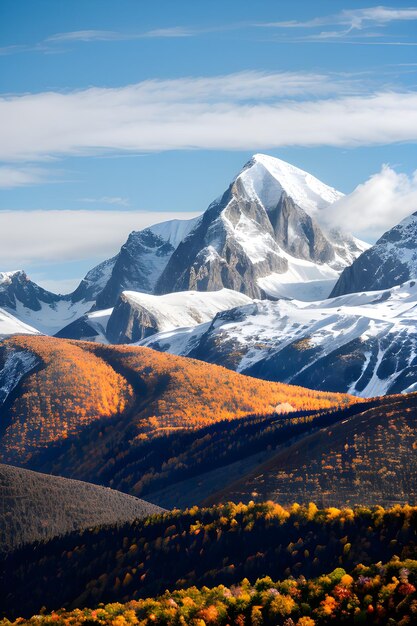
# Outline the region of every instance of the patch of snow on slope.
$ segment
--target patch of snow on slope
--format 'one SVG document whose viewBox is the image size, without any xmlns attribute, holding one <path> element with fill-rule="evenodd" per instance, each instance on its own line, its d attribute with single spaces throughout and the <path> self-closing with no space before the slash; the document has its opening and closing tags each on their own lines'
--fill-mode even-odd
<svg viewBox="0 0 417 626">
<path fill-rule="evenodd" d="M 0 308 L 0 339 L 14 334 L 37 334 L 40 332 L 35 328 L 22 322 L 14 316 L 5 310 Z"/>
<path fill-rule="evenodd" d="M 157 350 L 177 355 L 188 355 L 198 344 L 205 332 L 209 330 L 211 322 L 207 322 L 196 326 L 175 329 L 170 331 L 161 332 L 136 343 L 138 345 L 153 348 L 153 340 L 157 338 Z"/>
<path fill-rule="evenodd" d="M 0 406 L 3 405 L 10 394 L 16 387 L 25 375 L 29 373 L 40 362 L 34 354 L 28 352 L 8 350 L 7 353 L 4 366 L 0 373 Z"/>
<path fill-rule="evenodd" d="M 100 343 L 107 344 L 109 343 L 106 337 L 106 331 L 108 322 L 113 311 L 113 308 L 107 308 L 109 309 L 100 310 L 88 313 L 87 312 L 87 317 L 88 323 L 98 334 L 94 341 Z"/>
<path fill-rule="evenodd" d="M 222 213 L 222 219 L 226 226 L 229 234 L 232 235 L 241 246 L 249 258 L 254 263 L 258 263 L 264 261 L 270 254 L 274 254 L 278 256 L 282 256 L 281 249 L 270 234 L 261 230 L 256 222 L 241 212 L 238 223 L 234 226 L 226 215 L 226 208 Z"/>
<path fill-rule="evenodd" d="M 175 219 L 156 224 L 148 228 L 155 234 L 159 236 L 170 244 L 175 248 L 177 248 L 180 242 L 195 228 L 201 217 L 197 217 L 187 220 Z"/>
<path fill-rule="evenodd" d="M 0 285 L 6 285 L 11 284 L 12 280 L 11 281 L 12 277 L 22 272 L 22 270 L 14 270 L 16 271 L 0 272 Z"/>
<path fill-rule="evenodd" d="M 310 261 L 296 258 L 282 251 L 281 255 L 288 260 L 288 271 L 282 274 L 274 273 L 262 278 L 258 279 L 257 283 L 268 295 L 277 298 L 293 298 L 307 302 L 314 301 L 327 298 L 335 284 L 339 276 L 338 272 L 327 264 L 316 264 Z"/>
<path fill-rule="evenodd" d="M 25 324 L 31 325 L 44 334 L 53 335 L 86 313 L 91 309 L 93 302 L 84 301 L 73 303 L 68 300 L 62 300 L 52 304 L 41 303 L 41 309 L 37 311 L 32 310 L 24 306 L 21 302 L 17 301 L 16 306 L 15 315 Z"/>
<path fill-rule="evenodd" d="M 132 304 L 145 308 L 158 322 L 158 326 L 161 331 L 169 331 L 176 328 L 193 326 L 210 321 L 219 312 L 252 302 L 248 296 L 228 289 L 223 289 L 213 292 L 205 292 L 191 291 L 179 292 L 158 296 L 136 292 L 126 291 L 122 293 Z"/>
<path fill-rule="evenodd" d="M 105 286 L 109 280 L 111 276 L 113 269 L 117 259 L 117 254 L 115 256 L 104 261 L 99 264 L 93 268 L 87 273 L 82 282 L 86 283 L 93 288 L 96 296 Z"/>
</svg>

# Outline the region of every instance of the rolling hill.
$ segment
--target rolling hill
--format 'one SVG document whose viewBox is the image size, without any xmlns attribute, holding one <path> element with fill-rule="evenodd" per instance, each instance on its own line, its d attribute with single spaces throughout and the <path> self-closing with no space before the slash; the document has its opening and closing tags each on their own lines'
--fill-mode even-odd
<svg viewBox="0 0 417 626">
<path fill-rule="evenodd" d="M 246 377 L 220 367 L 135 346 L 109 346 L 37 336 L 16 336 L 2 343 L 3 378 L 0 372 L 0 390 L 3 389 L 2 428 L 0 435 L 0 452 L 5 462 L 36 470 L 98 483 L 139 495 L 150 491 L 150 485 L 161 472 L 171 474 L 182 467 L 181 453 L 185 450 L 183 438 L 200 432 L 204 428 L 244 418 L 251 414 L 273 415 L 296 411 L 316 411 L 349 406 L 358 399 L 342 394 L 330 394 Z M 10 384 L 10 371 L 13 371 L 13 385 Z M 201 447 L 207 448 L 209 437 Z"/>
<path fill-rule="evenodd" d="M 340 506 L 378 503 L 383 506 L 408 503 L 417 505 L 417 465 L 416 461 L 417 435 L 417 393 L 388 397 L 377 406 L 370 407 L 336 423 L 311 433 L 283 449 L 237 481 L 207 498 L 206 504 L 231 500 L 242 501 L 271 499 L 284 505 L 294 501 L 305 503 L 313 501 L 322 506 Z"/>
<path fill-rule="evenodd" d="M 9 552 L 25 544 L 41 541 L 94 526 L 110 524 L 121 524 L 161 512 L 160 508 L 128 495 L 106 488 L 79 481 L 42 474 L 11 466 L 0 464 L 0 552 Z"/>
</svg>

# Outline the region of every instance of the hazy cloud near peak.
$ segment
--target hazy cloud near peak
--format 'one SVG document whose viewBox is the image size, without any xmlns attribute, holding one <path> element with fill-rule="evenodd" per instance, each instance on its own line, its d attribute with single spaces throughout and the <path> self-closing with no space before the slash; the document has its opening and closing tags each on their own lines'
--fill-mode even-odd
<svg viewBox="0 0 417 626">
<path fill-rule="evenodd" d="M 380 171 L 372 176 L 365 182 L 361 184 L 351 193 L 335 203 L 328 212 L 329 225 L 341 227 L 349 231 L 353 230 L 356 235 L 371 241 L 377 239 L 386 231 L 417 210 L 417 169 L 411 177 L 403 173 L 398 173 L 388 165 L 384 165 Z"/>
</svg>

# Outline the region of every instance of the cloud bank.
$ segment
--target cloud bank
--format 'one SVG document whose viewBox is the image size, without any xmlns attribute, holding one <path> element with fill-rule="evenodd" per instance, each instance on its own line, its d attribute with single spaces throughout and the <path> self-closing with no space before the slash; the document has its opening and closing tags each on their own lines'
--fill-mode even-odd
<svg viewBox="0 0 417 626">
<path fill-rule="evenodd" d="M 288 73 L 268 74 L 257 72 L 245 72 L 226 76 L 166 80 L 153 80 L 118 88 L 94 88 L 64 93 L 52 92 L 4 97 L 0 99 L 0 160 L 11 162 L 16 160 L 37 161 L 53 156 L 76 155 L 95 155 L 110 152 L 136 151 L 147 152 L 180 149 L 264 150 L 286 146 L 351 146 L 384 144 L 417 140 L 417 92 L 386 92 L 358 94 L 359 86 L 355 81 L 336 76 L 304 73 Z"/>
</svg>

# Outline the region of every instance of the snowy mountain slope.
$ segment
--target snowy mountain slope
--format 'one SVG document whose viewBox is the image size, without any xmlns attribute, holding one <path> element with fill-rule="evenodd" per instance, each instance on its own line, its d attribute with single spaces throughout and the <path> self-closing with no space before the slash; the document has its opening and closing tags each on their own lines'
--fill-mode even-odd
<svg viewBox="0 0 417 626">
<path fill-rule="evenodd" d="M 417 278 L 417 212 L 416 212 L 385 233 L 375 244 L 367 250 L 349 267 L 344 270 L 333 290 L 331 296 L 336 296 L 363 290 L 367 291 L 385 289 L 402 283 L 413 278 Z"/>
<path fill-rule="evenodd" d="M 36 334 L 40 331 L 22 322 L 4 309 L 0 309 L 0 340 L 4 338 L 13 334 Z"/>
<path fill-rule="evenodd" d="M 341 194 L 308 174 L 283 161 L 262 155 L 255 155 L 237 176 L 222 197 L 212 203 L 185 240 L 180 243 L 168 262 L 156 286 L 156 294 L 187 290 L 211 291 L 224 287 L 245 293 L 250 297 L 281 296 L 288 288 L 280 289 L 281 284 L 299 283 L 298 298 L 304 298 L 303 285 L 313 280 L 328 280 L 328 295 L 340 271 L 365 249 L 366 245 L 350 236 L 339 233 L 325 233 L 315 216 L 322 216 Z M 300 282 L 299 260 L 305 262 L 307 279 Z M 268 281 L 259 282 L 268 276 Z"/>
<path fill-rule="evenodd" d="M 109 343 L 106 336 L 106 330 L 109 319 L 113 311 L 113 307 L 105 310 L 91 311 L 87 312 L 81 317 L 60 329 L 54 336 L 60 338 L 90 341 L 105 344 Z"/>
<path fill-rule="evenodd" d="M 328 240 L 335 248 L 336 254 L 341 257 L 338 263 L 346 264 L 345 262 L 351 263 L 360 251 L 369 248 L 368 244 L 359 240 L 348 233 L 344 233 L 336 229 L 327 230 L 328 221 L 327 214 L 331 210 L 331 206 L 345 195 L 307 172 L 295 166 L 280 159 L 262 154 L 255 154 L 239 175 L 244 183 L 248 196 L 259 201 L 269 213 L 274 210 L 283 194 L 292 199 L 293 203 L 306 212 L 308 216 L 315 219 L 324 231 Z"/>
<path fill-rule="evenodd" d="M 417 389 L 417 286 L 413 280 L 401 286 L 385 291 L 353 294 L 313 303 L 281 300 L 276 302 L 260 301 L 219 314 L 212 322 L 191 328 L 162 333 L 141 341 L 142 345 L 219 364 L 256 377 L 303 385 L 311 388 L 344 391 L 365 397 L 413 390 Z"/>
<path fill-rule="evenodd" d="M 47 291 L 29 279 L 23 270 L 11 272 L 0 273 L 0 305 L 4 311 L 3 315 L 8 314 L 16 319 L 3 320 L 5 332 L 0 334 L 11 334 L 6 331 L 24 333 L 33 333 L 37 331 L 47 334 L 53 334 L 61 328 L 82 315 L 91 308 L 93 303 L 88 301 L 72 302 L 71 296 L 61 296 Z M 7 329 L 6 323 L 11 324 Z"/>
<path fill-rule="evenodd" d="M 83 301 L 74 303 L 64 297 L 57 302 L 50 305 L 43 303 L 40 309 L 35 311 L 25 306 L 19 302 L 16 305 L 15 313 L 17 318 L 25 324 L 34 327 L 42 334 L 53 335 L 65 326 L 79 318 L 85 313 L 91 309 L 92 303 Z"/>
<path fill-rule="evenodd" d="M 33 310 L 40 310 L 44 304 L 52 305 L 60 300 L 60 296 L 49 292 L 30 280 L 23 270 L 18 270 L 9 272 L 0 272 L 0 306 L 9 310 L 16 310 L 17 305 L 20 304 L 26 308 L 30 308 Z"/>
<path fill-rule="evenodd" d="M 242 294 L 225 289 L 215 292 L 180 292 L 159 296 L 127 291 L 122 293 L 111 315 L 107 325 L 107 337 L 111 343 L 131 343 L 142 339 L 158 332 L 171 330 L 186 326 L 193 326 L 212 320 L 218 312 L 246 304 L 251 302 L 250 298 Z"/>
<path fill-rule="evenodd" d="M 33 370 L 36 366 L 40 364 L 40 360 L 33 354 L 24 352 L 18 352 L 0 347 L 0 407 L 4 404 L 10 394 L 17 386 L 24 376 Z"/>
<path fill-rule="evenodd" d="M 188 236 L 188 235 L 196 226 L 201 218 L 202 217 L 197 217 L 186 220 L 182 219 L 175 219 L 155 224 L 149 228 L 154 234 L 171 244 L 174 249 L 178 247 L 179 243 Z"/>
<path fill-rule="evenodd" d="M 274 208 L 280 200 L 282 192 L 286 193 L 296 204 L 310 215 L 314 216 L 342 197 L 342 193 L 325 184 L 310 174 L 280 159 L 263 154 L 255 154 L 239 175 L 247 191 L 249 197 L 256 199 L 268 210 Z"/>
<path fill-rule="evenodd" d="M 124 292 L 120 295 L 114 308 L 89 312 L 71 324 L 62 329 L 55 335 L 60 338 L 79 339 L 94 341 L 100 343 L 131 343 L 139 340 L 161 331 L 173 330 L 182 327 L 194 326 L 212 320 L 218 312 L 233 308 L 241 305 L 250 303 L 251 299 L 244 295 L 227 289 L 216 292 L 191 292 L 175 293 L 162 296 L 157 296 L 136 292 Z"/>
</svg>

